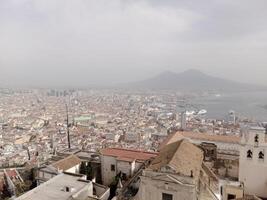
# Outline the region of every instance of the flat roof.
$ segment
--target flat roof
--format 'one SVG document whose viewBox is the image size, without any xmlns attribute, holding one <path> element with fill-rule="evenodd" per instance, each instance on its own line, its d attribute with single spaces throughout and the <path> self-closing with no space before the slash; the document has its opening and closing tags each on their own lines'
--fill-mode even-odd
<svg viewBox="0 0 267 200">
<path fill-rule="evenodd" d="M 82 181 L 83 175 L 72 174 L 68 173 L 63 173 L 58 175 L 46 182 L 37 187 L 21 196 L 15 199 L 18 200 L 65 200 L 70 199 L 70 197 L 78 192 L 83 189 L 86 185 L 90 184 L 90 182 L 83 180 Z M 64 189 L 68 187 L 73 189 L 69 192 L 66 192 Z"/>
</svg>

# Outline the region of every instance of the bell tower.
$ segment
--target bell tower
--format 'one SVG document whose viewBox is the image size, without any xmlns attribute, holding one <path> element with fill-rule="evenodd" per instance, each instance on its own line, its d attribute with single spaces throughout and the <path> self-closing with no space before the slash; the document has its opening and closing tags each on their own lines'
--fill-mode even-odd
<svg viewBox="0 0 267 200">
<path fill-rule="evenodd" d="M 244 184 L 245 194 L 258 195 L 256 196 L 267 198 L 267 154 L 267 145 L 266 138 L 265 129 L 261 127 L 251 127 L 247 132 L 243 133 L 241 141 L 240 151 L 239 164 L 239 181 Z"/>
</svg>

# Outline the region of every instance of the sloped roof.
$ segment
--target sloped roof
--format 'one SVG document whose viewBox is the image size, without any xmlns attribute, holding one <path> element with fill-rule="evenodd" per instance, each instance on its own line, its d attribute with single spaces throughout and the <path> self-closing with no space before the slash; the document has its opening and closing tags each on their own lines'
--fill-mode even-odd
<svg viewBox="0 0 267 200">
<path fill-rule="evenodd" d="M 57 169 L 65 171 L 81 163 L 81 160 L 75 155 L 71 155 L 67 157 L 52 164 L 50 165 L 56 168 Z"/>
<path fill-rule="evenodd" d="M 193 177 L 198 177 L 200 169 L 201 169 L 203 158 L 203 153 L 201 149 L 200 149 L 196 146 L 185 139 L 181 140 L 170 144 L 162 148 L 158 156 L 154 159 L 149 167 L 149 169 L 155 170 L 156 171 L 160 171 L 162 167 L 166 167 L 167 166 L 173 168 L 171 169 L 175 171 L 175 173 L 180 174 L 187 176 L 191 176 L 191 172 L 193 172 Z"/>
<path fill-rule="evenodd" d="M 173 142 L 175 142 L 184 138 L 188 138 L 194 140 L 198 140 L 216 142 L 229 143 L 236 144 L 240 143 L 241 139 L 241 137 L 229 135 L 212 135 L 205 133 L 184 132 L 181 131 L 179 132 L 180 131 L 168 136 L 168 138 L 161 144 L 160 148 L 164 147 L 164 146 Z"/>
</svg>

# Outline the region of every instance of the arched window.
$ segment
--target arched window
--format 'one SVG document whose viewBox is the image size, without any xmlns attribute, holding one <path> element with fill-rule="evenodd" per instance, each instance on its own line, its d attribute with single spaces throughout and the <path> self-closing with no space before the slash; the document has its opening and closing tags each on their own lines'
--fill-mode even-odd
<svg viewBox="0 0 267 200">
<path fill-rule="evenodd" d="M 247 158 L 252 158 L 253 153 L 251 152 L 253 151 L 249 150 L 247 152 Z"/>
<path fill-rule="evenodd" d="M 259 159 L 264 159 L 264 154 L 261 150 L 259 153 Z"/>
</svg>

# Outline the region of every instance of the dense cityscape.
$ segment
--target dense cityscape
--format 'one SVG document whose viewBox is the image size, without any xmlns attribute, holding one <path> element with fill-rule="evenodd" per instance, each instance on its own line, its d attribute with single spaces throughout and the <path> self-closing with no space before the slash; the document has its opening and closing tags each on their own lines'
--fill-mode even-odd
<svg viewBox="0 0 267 200">
<path fill-rule="evenodd" d="M 112 90 L 99 90 L 27 89 L 2 89 L 0 101 L 1 118 L 0 147 L 1 160 L 0 161 L 1 199 L 15 198 L 20 199 L 67 199 L 71 197 L 78 200 L 99 199 L 158 199 L 175 199 L 176 195 L 183 195 L 183 199 L 230 199 L 234 196 L 242 198 L 255 199 L 266 196 L 265 184 L 255 186 L 253 181 L 256 175 L 245 172 L 259 167 L 259 172 L 266 169 L 264 160 L 265 146 L 266 123 L 239 118 L 234 111 L 230 111 L 225 119 L 213 119 L 207 118 L 205 109 L 189 110 L 196 107 L 187 103 L 190 94 L 174 93 L 169 91 L 159 92 Z M 45 184 L 53 190 L 57 187 L 67 188 L 62 198 L 43 197 L 47 193 L 43 188 Z M 75 197 L 87 183 L 92 190 L 88 189 L 88 195 L 81 197 Z M 149 196 L 163 186 L 166 193 L 159 194 L 154 197 Z M 86 181 L 82 183 L 81 188 L 76 188 L 76 184 L 80 179 Z M 59 189 L 54 193 L 62 193 Z M 254 151 L 257 158 L 253 158 Z M 69 178 L 71 182 L 64 181 Z M 148 188 L 147 184 L 154 186 Z M 171 193 L 166 192 L 172 188 Z M 258 178 L 263 177 L 260 173 Z"/>
<path fill-rule="evenodd" d="M 265 0 L 78 0 L 0 0 L 0 200 L 267 200 L 267 134 L 267 4 Z"/>
</svg>

